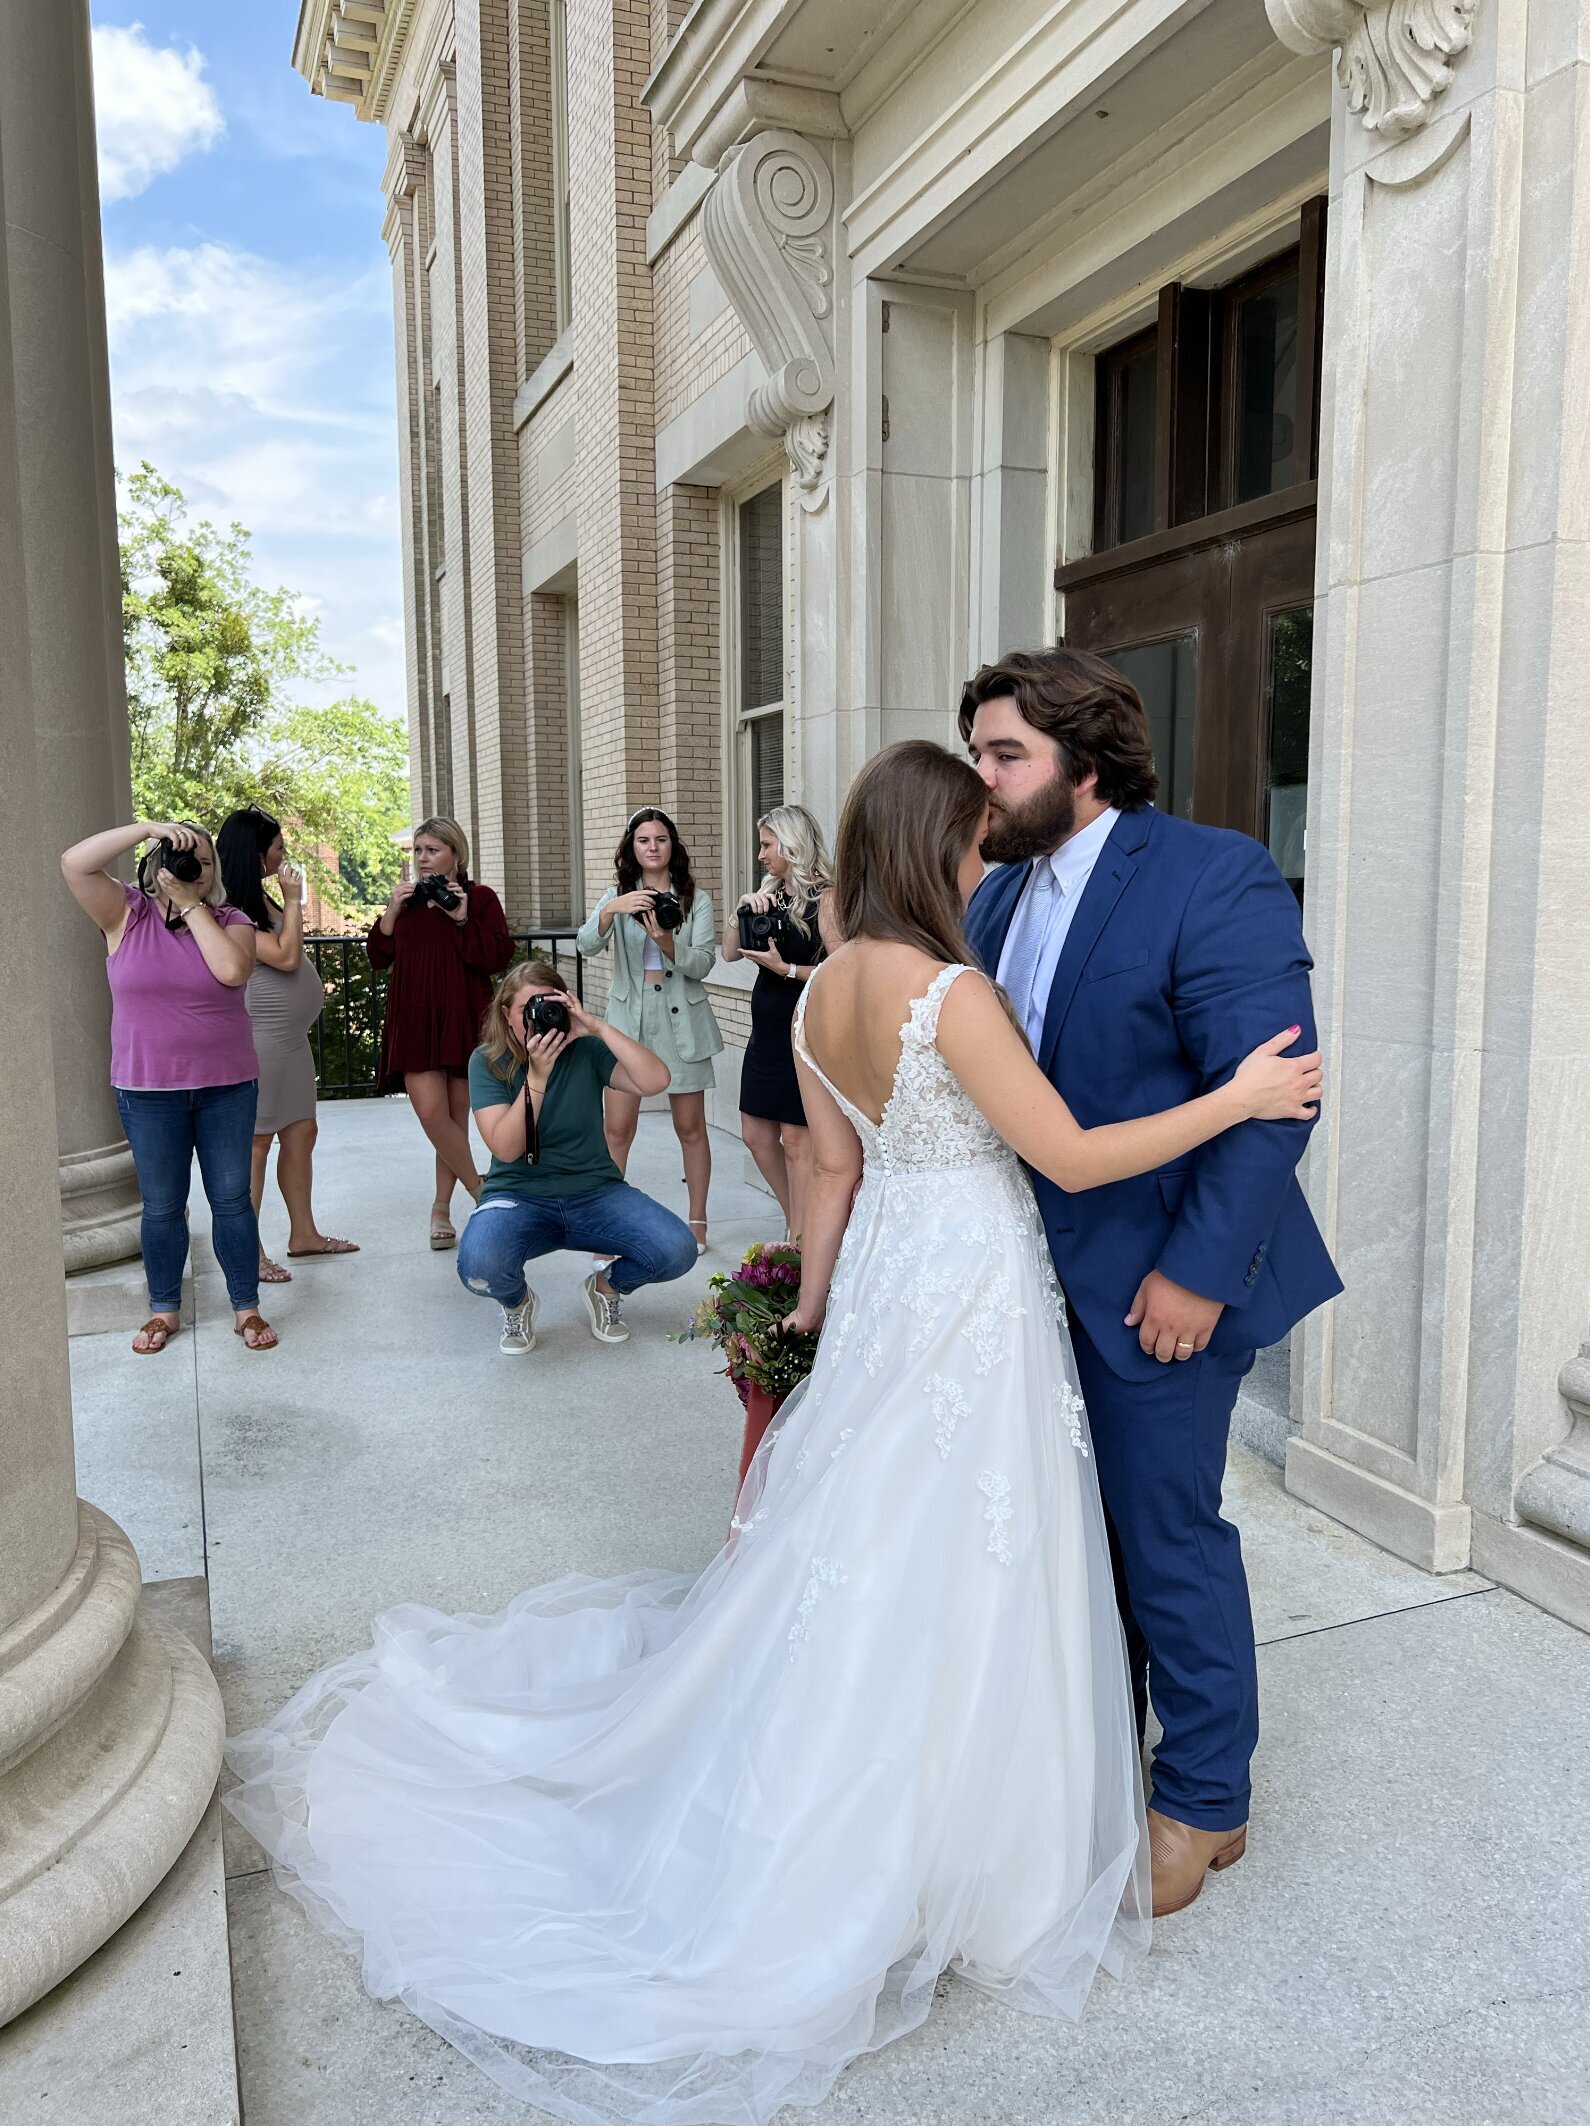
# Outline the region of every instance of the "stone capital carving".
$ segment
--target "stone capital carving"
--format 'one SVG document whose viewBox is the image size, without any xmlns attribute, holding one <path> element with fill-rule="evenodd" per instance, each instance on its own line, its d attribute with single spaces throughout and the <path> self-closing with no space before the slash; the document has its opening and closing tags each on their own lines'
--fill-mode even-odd
<svg viewBox="0 0 1590 2126">
<path fill-rule="evenodd" d="M 767 381 L 751 393 L 746 417 L 755 432 L 784 438 L 799 499 L 807 509 L 819 507 L 827 492 L 831 411 L 834 399 L 832 217 L 834 196 L 832 174 L 820 151 L 798 133 L 770 129 L 729 152 L 703 205 L 702 233 L 709 260 L 768 372 Z"/>
<path fill-rule="evenodd" d="M 1396 140 L 1426 124 L 1435 99 L 1453 79 L 1452 61 L 1472 43 L 1472 23 L 1477 0 L 1265 0 L 1274 34 L 1290 50 L 1311 55 L 1340 47 L 1338 70 L 1350 107 L 1369 131 Z"/>
</svg>

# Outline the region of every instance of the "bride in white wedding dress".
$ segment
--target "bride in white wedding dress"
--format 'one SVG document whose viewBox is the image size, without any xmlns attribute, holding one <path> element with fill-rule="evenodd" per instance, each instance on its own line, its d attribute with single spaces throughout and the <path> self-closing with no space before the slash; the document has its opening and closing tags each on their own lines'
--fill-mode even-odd
<svg viewBox="0 0 1590 2126">
<path fill-rule="evenodd" d="M 923 2022 L 946 1969 L 1016 2008 L 1076 2018 L 1100 1964 L 1117 1975 L 1147 1948 L 1149 1902 L 1138 1745 L 1088 1435 L 1050 1261 L 1019 1153 L 1072 1189 L 1159 1165 L 1245 1117 L 1298 1115 L 1316 1095 L 1317 1065 L 1258 1050 L 1227 1088 L 1170 1114 L 1083 1132 L 1040 1074 L 990 984 L 958 963 L 963 900 L 982 872 L 983 788 L 966 763 L 917 743 L 880 754 L 857 778 L 840 838 L 840 908 L 850 940 L 804 993 L 796 1036 L 818 1162 L 799 1322 L 825 1326 L 813 1373 L 763 1443 L 741 1493 L 729 1544 L 702 1573 L 566 1579 L 523 1594 L 496 1618 L 399 1607 L 376 1620 L 373 1645 L 313 1678 L 267 1726 L 232 1741 L 229 1806 L 315 1921 L 360 1956 L 370 1992 L 397 1998 L 521 2099 L 580 2126 L 762 2126 L 782 2105 L 817 2103 L 847 2063 Z"/>
</svg>

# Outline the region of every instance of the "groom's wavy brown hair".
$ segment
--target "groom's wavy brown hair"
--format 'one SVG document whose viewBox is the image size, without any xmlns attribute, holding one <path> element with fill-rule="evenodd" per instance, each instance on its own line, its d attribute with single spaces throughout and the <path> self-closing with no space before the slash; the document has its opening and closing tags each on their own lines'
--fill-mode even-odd
<svg viewBox="0 0 1590 2126">
<path fill-rule="evenodd" d="M 903 941 L 945 964 L 976 964 L 966 938 L 959 867 L 982 833 L 988 795 L 978 774 L 966 761 L 929 741 L 907 741 L 887 747 L 867 761 L 853 782 L 842 813 L 836 848 L 835 904 L 844 936 Z"/>
<path fill-rule="evenodd" d="M 1127 811 L 1151 804 L 1158 785 L 1150 726 L 1138 691 L 1104 659 L 1088 652 L 1059 647 L 1035 652 L 1014 652 L 980 669 L 966 684 L 957 718 L 962 737 L 969 741 L 978 706 L 997 698 L 1012 697 L 1025 723 L 1056 741 L 1067 780 L 1076 786 L 1093 770 L 1097 773 L 1096 795 L 1102 803 Z"/>
</svg>

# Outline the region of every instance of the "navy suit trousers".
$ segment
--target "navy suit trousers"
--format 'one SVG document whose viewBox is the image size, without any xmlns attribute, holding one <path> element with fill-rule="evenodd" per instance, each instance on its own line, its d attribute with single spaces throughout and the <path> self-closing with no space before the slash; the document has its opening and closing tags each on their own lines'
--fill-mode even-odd
<svg viewBox="0 0 1590 2126">
<path fill-rule="evenodd" d="M 1175 1819 L 1210 1830 L 1232 1828 L 1248 1820 L 1251 1760 L 1258 1736 L 1257 1685 L 1252 1619 L 1238 1531 L 1220 1512 L 1230 1419 L 1241 1381 L 1254 1364 L 1253 1350 L 1209 1351 L 1166 1364 L 1151 1382 L 1123 1380 L 1106 1363 L 1072 1310 L 1067 1309 L 1106 1513 L 1140 1732 L 1150 1699 L 1163 1732 L 1152 1767 L 1152 1806 Z"/>
</svg>

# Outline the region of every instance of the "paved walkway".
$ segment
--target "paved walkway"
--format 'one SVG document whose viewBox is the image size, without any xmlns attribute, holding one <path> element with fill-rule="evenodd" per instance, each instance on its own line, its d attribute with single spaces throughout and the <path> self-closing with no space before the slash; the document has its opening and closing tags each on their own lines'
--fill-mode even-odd
<svg viewBox="0 0 1590 2126">
<path fill-rule="evenodd" d="M 1590 1640 L 1470 1574 L 1432 1580 L 1288 1497 L 1271 1466 L 1234 1449 L 1228 1498 L 1245 1537 L 1254 1587 L 1265 1725 L 1248 1859 L 1157 1932 L 1153 1956 L 1128 1986 L 1101 1984 L 1079 2029 L 1023 2018 L 949 1982 L 926 2029 L 845 2075 L 811 2125 L 1168 2126 L 1362 2126 L 1557 2126 L 1590 2118 L 1590 1858 L 1573 1814 L 1590 1752 Z M 362 1103 L 324 1108 L 318 1202 L 326 1226 L 363 1242 L 357 1259 L 304 1265 L 269 1305 L 284 1342 L 269 1356 L 240 1350 L 208 1251 L 200 1250 L 199 1328 L 159 1361 L 132 1360 L 124 1336 L 79 1339 L 73 1351 L 81 1489 L 129 1528 L 149 1579 L 209 1574 L 216 1662 L 234 1729 L 269 1713 L 316 1667 L 366 1641 L 371 1616 L 398 1599 L 490 1612 L 523 1586 L 567 1572 L 704 1564 L 731 1510 L 739 1408 L 703 1349 L 665 1343 L 693 1305 L 700 1279 L 638 1295 L 628 1347 L 598 1347 L 585 1329 L 577 1258 L 559 1256 L 543 1270 L 541 1347 L 527 1360 L 497 1354 L 495 1310 L 461 1290 L 451 1258 L 425 1249 L 430 1159 L 405 1105 Z M 351 1962 L 313 1930 L 229 1821 L 227 1876 L 245 2126 L 524 2126 L 527 2115 L 401 2009 L 367 1999 Z M 769 1199 L 744 1186 L 739 1144 L 718 1136 L 711 1269 L 770 1228 Z M 644 1117 L 631 1178 L 683 1209 L 677 1155 L 665 1118 Z M 267 1240 L 283 1242 L 280 1206 L 267 1209 Z"/>
</svg>

